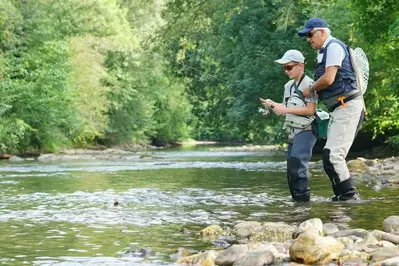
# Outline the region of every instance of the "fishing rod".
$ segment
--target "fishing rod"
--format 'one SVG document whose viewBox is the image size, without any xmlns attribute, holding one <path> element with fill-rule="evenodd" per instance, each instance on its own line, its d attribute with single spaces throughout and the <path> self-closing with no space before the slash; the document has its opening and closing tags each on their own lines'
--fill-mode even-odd
<svg viewBox="0 0 399 266">
<path fill-rule="evenodd" d="M 222 83 L 231 88 L 231 84 L 215 76 L 204 72 L 198 69 L 178 61 L 178 63 L 182 65 L 183 66 L 198 72 L 199 73 L 210 77 L 221 82 Z M 257 96 L 256 95 L 245 90 L 240 88 L 237 86 L 235 88 L 244 93 L 256 99 L 256 100 L 260 100 L 264 104 L 267 100 Z M 268 107 L 264 106 L 265 107 L 258 107 L 258 113 L 259 113 L 265 116 L 269 114 L 270 113 L 270 109 Z"/>
<path fill-rule="evenodd" d="M 220 82 L 230 88 L 232 88 L 232 85 L 226 81 L 219 78 L 213 75 L 204 72 L 199 69 L 192 66 L 188 65 L 183 62 L 179 60 L 176 60 L 176 62 L 184 67 L 195 71 L 202 75 L 204 75 L 212 78 Z M 235 88 L 241 92 L 264 103 L 268 100 L 266 100 L 237 86 Z M 264 106 L 258 108 L 258 113 L 259 113 L 265 116 L 270 113 L 270 109 L 268 107 Z M 165 57 L 144 51 L 145 54 L 164 60 L 169 61 Z"/>
</svg>

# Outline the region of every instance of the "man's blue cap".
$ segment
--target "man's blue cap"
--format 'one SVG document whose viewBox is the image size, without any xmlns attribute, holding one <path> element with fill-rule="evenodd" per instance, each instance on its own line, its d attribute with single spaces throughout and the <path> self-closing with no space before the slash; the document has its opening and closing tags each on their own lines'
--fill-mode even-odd
<svg viewBox="0 0 399 266">
<path fill-rule="evenodd" d="M 310 18 L 306 23 L 303 29 L 298 32 L 298 35 L 302 37 L 304 36 L 314 28 L 328 28 L 329 26 L 323 19 L 319 18 Z"/>
</svg>

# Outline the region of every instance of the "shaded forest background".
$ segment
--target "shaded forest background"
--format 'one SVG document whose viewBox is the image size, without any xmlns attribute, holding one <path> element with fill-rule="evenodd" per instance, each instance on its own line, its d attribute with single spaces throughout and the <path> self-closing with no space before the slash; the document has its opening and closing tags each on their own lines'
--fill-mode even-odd
<svg viewBox="0 0 399 266">
<path fill-rule="evenodd" d="M 300 49 L 306 57 L 307 74 L 312 75 L 315 66 L 316 52 L 296 33 L 311 16 L 323 17 L 330 25 L 333 36 L 345 41 L 352 47 L 362 47 L 368 56 L 370 64 L 370 80 L 365 98 L 368 110 L 368 119 L 361 130 L 385 138 L 391 147 L 399 148 L 399 80 L 398 76 L 399 20 L 399 5 L 397 0 L 374 1 L 370 0 L 261 0 L 257 1 L 231 0 L 62 0 L 1 0 L 0 5 L 0 153 L 23 153 L 31 150 L 50 151 L 62 147 L 93 145 L 97 144 L 108 145 L 139 143 L 167 144 L 186 139 L 229 141 L 241 141 L 266 144 L 281 141 L 278 137 L 282 118 L 274 115 L 263 117 L 256 111 L 260 106 L 257 96 L 281 101 L 283 84 L 288 80 L 281 68 L 272 62 L 289 49 Z"/>
</svg>

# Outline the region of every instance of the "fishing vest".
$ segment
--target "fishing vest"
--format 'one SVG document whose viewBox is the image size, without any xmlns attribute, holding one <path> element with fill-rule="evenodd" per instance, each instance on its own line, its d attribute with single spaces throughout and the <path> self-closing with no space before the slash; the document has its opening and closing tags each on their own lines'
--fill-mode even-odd
<svg viewBox="0 0 399 266">
<path fill-rule="evenodd" d="M 284 95 L 284 102 L 285 106 L 289 108 L 293 108 L 306 107 L 305 97 L 304 97 L 300 88 L 306 87 L 313 82 L 310 78 L 304 75 L 299 84 L 299 88 L 296 84 L 294 80 L 290 81 L 286 84 L 286 87 Z M 314 116 L 305 116 L 290 114 L 286 114 L 283 128 L 288 131 L 294 129 L 300 129 L 304 130 L 308 128 L 312 123 L 314 119 Z M 302 79 L 304 84 L 301 83 Z"/>
<path fill-rule="evenodd" d="M 331 39 L 326 46 L 318 50 L 318 54 L 323 54 L 321 62 L 317 64 L 316 71 L 314 77 L 317 81 L 325 72 L 327 52 L 329 45 L 333 43 L 337 43 L 343 47 L 345 52 L 345 56 L 341 66 L 338 70 L 334 81 L 331 85 L 324 89 L 318 92 L 319 98 L 324 104 L 326 99 L 333 97 L 338 97 L 350 94 L 352 90 L 357 90 L 356 81 L 356 76 L 351 62 L 349 48 L 346 44 L 341 41 L 337 39 Z"/>
</svg>

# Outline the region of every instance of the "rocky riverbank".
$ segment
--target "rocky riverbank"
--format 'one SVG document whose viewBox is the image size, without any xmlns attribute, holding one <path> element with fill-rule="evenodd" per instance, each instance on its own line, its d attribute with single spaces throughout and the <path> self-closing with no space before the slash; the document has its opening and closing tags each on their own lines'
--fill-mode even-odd
<svg viewBox="0 0 399 266">
<path fill-rule="evenodd" d="M 188 251 L 183 248 L 179 249 L 177 263 L 183 265 L 218 266 L 252 266 L 275 265 L 369 265 L 399 265 L 399 216 L 390 216 L 383 221 L 382 230 L 366 230 L 361 228 L 351 229 L 342 228 L 334 223 L 324 223 L 318 218 L 308 220 L 298 225 L 293 224 L 249 221 L 239 223 L 231 228 L 223 228 L 217 225 L 212 225 L 198 232 L 204 239 L 212 242 L 215 248 L 195 254 L 188 255 Z"/>
<path fill-rule="evenodd" d="M 351 176 L 355 178 L 356 182 L 363 182 L 367 184 L 372 185 L 375 190 L 379 190 L 383 187 L 399 187 L 399 157 L 391 157 L 383 159 L 367 159 L 360 157 L 353 160 L 349 160 L 347 163 Z M 317 162 L 311 162 L 309 166 L 312 169 L 323 169 L 322 160 Z"/>
<path fill-rule="evenodd" d="M 22 158 L 11 154 L 8 158 L 9 161 L 14 162 L 19 162 L 27 160 L 36 160 L 44 162 L 55 161 L 73 161 L 80 160 L 78 161 L 87 160 L 139 160 L 145 158 L 152 158 L 156 157 L 151 150 L 160 149 L 160 148 L 152 146 L 147 147 L 133 150 L 126 149 L 112 148 L 96 150 L 92 149 L 62 149 L 56 153 L 40 154 L 35 157 Z"/>
</svg>

